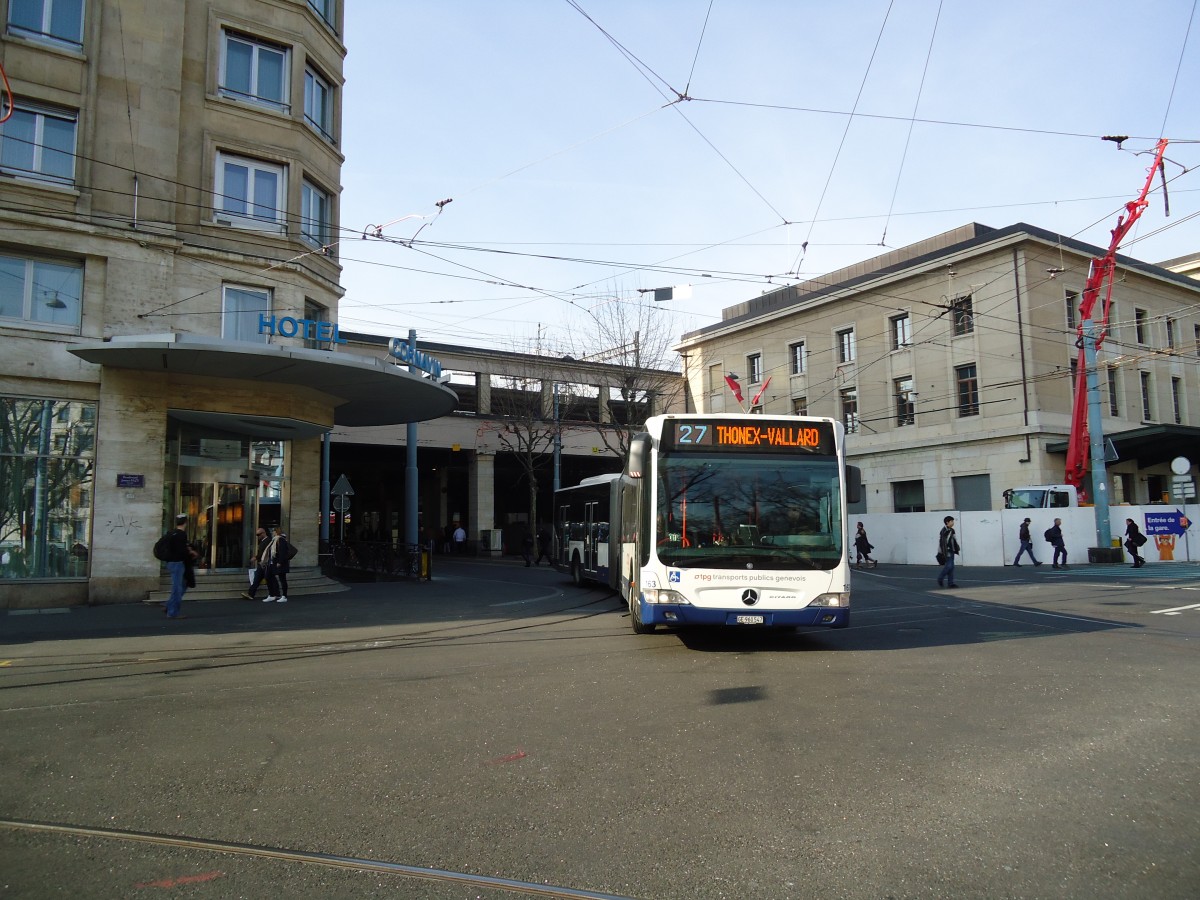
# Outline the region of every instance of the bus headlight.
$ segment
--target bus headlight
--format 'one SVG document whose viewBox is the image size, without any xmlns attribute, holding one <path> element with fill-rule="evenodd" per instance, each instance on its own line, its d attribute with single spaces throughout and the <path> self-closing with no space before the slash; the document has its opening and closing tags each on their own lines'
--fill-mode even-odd
<svg viewBox="0 0 1200 900">
<path fill-rule="evenodd" d="M 643 591 L 644 601 L 649 604 L 666 604 L 689 605 L 685 597 L 677 591 L 662 589 L 647 589 Z"/>
<path fill-rule="evenodd" d="M 850 604 L 850 596 L 849 592 L 831 592 L 822 594 L 815 598 L 810 602 L 809 607 L 820 607 L 849 608 Z"/>
</svg>

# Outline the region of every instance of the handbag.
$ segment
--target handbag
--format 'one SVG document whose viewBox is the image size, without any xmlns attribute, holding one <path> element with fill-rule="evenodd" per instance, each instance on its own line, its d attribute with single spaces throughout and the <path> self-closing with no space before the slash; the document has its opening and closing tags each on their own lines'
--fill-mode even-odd
<svg viewBox="0 0 1200 900">
<path fill-rule="evenodd" d="M 253 585 L 257 569 L 257 567 L 250 567 L 248 570 L 248 574 L 249 584 Z"/>
<path fill-rule="evenodd" d="M 288 542 L 286 556 L 289 561 L 295 558 L 298 552 L 297 547 Z"/>
<path fill-rule="evenodd" d="M 939 551 L 936 555 L 936 560 L 939 565 L 945 565 L 946 561 L 946 556 L 943 552 Z"/>
</svg>

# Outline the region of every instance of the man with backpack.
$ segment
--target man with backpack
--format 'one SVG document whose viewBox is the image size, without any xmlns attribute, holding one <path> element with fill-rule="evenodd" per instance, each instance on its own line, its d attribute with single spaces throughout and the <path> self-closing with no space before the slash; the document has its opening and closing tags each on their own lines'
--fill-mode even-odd
<svg viewBox="0 0 1200 900">
<path fill-rule="evenodd" d="M 186 514 L 180 514 L 175 517 L 175 527 L 168 532 L 155 544 L 154 551 L 155 557 L 165 562 L 171 579 L 171 590 L 165 609 L 166 616 L 172 619 L 187 618 L 181 614 L 182 599 L 187 587 L 187 571 L 197 554 L 188 544 L 186 533 L 188 518 Z"/>
<path fill-rule="evenodd" d="M 1052 568 L 1067 570 L 1067 552 L 1061 529 L 1062 520 L 1055 517 L 1053 526 L 1044 532 L 1044 538 L 1054 547 Z M 1061 557 L 1061 565 L 1059 561 Z"/>
</svg>

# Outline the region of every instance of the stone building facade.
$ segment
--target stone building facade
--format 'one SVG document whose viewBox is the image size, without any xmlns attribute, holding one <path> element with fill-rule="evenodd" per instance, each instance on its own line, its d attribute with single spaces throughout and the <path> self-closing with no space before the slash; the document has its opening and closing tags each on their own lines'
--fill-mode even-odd
<svg viewBox="0 0 1200 900">
<path fill-rule="evenodd" d="M 972 224 L 800 285 L 776 290 L 725 310 L 721 322 L 684 335 L 676 349 L 685 356 L 685 375 L 696 409 L 712 413 L 738 409 L 725 377 L 736 374 L 747 400 L 762 389 L 758 411 L 769 414 L 804 413 L 837 417 L 846 424 L 849 460 L 863 469 L 864 499 L 857 513 L 999 509 L 1006 487 L 1063 482 L 1066 446 L 1071 428 L 1079 303 L 1091 261 L 1105 250 L 1022 223 L 999 229 Z M 1104 431 L 1117 455 L 1107 470 L 1111 503 L 1150 503 L 1170 499 L 1172 458 L 1189 457 L 1194 478 L 1200 451 L 1200 285 L 1185 273 L 1121 256 L 1113 288 L 1108 337 L 1098 354 Z"/>
<path fill-rule="evenodd" d="M 5 3 L 0 58 L 15 104 L 0 131 L 0 440 L 0 606 L 119 602 L 142 599 L 159 584 L 159 565 L 148 549 L 177 511 L 189 514 L 189 537 L 201 551 L 201 573 L 244 570 L 256 523 L 273 524 L 301 535 L 299 566 L 316 564 L 322 435 L 339 424 L 382 424 L 442 416 L 457 402 L 450 389 L 389 364 L 334 351 L 340 286 L 336 234 L 343 158 L 339 140 L 343 57 L 341 4 L 332 0 L 66 0 L 42 3 Z"/>
</svg>

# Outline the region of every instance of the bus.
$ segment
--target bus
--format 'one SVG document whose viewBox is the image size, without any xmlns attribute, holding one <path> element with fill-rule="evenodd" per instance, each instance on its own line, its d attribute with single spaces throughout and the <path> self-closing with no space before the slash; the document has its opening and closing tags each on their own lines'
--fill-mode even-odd
<svg viewBox="0 0 1200 900">
<path fill-rule="evenodd" d="M 844 426 L 833 418 L 734 414 L 672 414 L 648 418 L 644 433 L 633 436 L 623 472 L 589 479 L 555 493 L 556 566 L 578 583 L 597 580 L 618 592 L 628 608 L 634 632 L 651 633 L 659 626 L 711 625 L 795 630 L 799 626 L 845 627 L 849 624 L 850 564 L 846 506 L 859 500 L 861 477 L 858 468 L 845 465 Z"/>
</svg>

